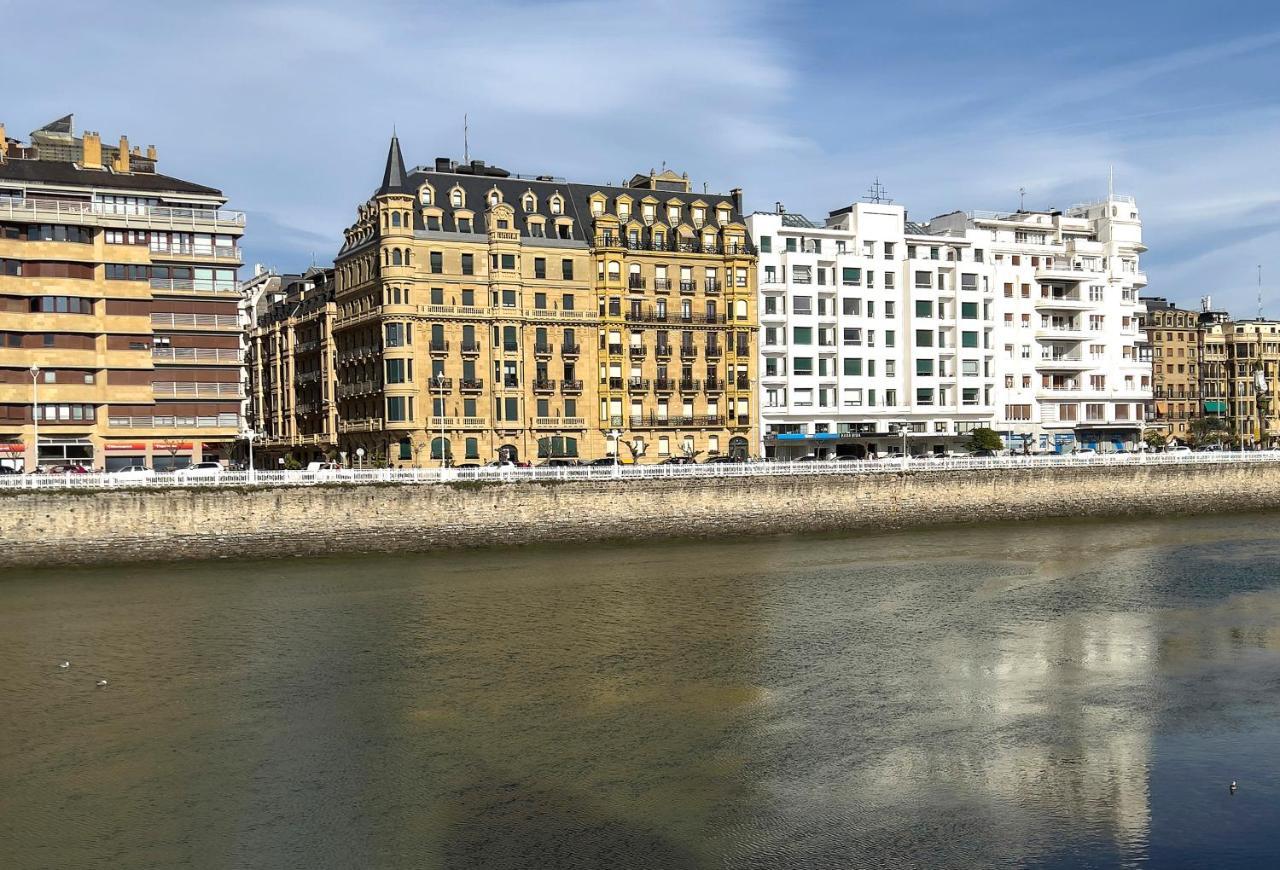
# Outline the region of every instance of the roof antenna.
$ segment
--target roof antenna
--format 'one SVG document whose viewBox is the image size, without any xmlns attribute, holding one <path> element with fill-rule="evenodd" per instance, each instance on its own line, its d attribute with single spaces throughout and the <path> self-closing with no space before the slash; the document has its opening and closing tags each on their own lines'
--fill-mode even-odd
<svg viewBox="0 0 1280 870">
<path fill-rule="evenodd" d="M 1260 263 L 1257 267 L 1258 277 L 1258 293 L 1257 297 L 1258 309 L 1258 319 L 1262 320 L 1263 315 L 1262 306 L 1262 266 Z"/>
<path fill-rule="evenodd" d="M 1114 164 L 1111 164 L 1109 171 L 1108 192 L 1108 200 L 1114 200 Z"/>
<path fill-rule="evenodd" d="M 877 203 L 891 203 L 892 199 L 888 195 L 887 191 L 880 183 L 878 176 L 876 176 L 875 180 L 865 196 L 868 202 Z"/>
<path fill-rule="evenodd" d="M 464 163 L 469 163 L 469 134 L 468 115 L 464 112 Z"/>
<path fill-rule="evenodd" d="M 1019 213 L 1025 211 L 1025 194 L 1026 192 L 1024 187 L 1019 187 L 1018 190 L 1020 197 Z"/>
</svg>

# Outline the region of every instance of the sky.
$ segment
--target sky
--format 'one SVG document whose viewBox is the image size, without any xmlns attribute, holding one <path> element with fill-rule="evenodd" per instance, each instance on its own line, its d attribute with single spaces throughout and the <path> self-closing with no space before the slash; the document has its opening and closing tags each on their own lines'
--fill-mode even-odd
<svg viewBox="0 0 1280 870">
<path fill-rule="evenodd" d="M 397 130 L 409 166 L 462 155 L 463 115 L 469 116 L 470 155 L 516 172 L 614 184 L 663 163 L 718 192 L 742 186 L 748 210 L 771 210 L 776 202 L 816 219 L 865 195 L 875 179 L 918 220 L 957 209 L 1016 209 L 1023 188 L 1027 208 L 1064 207 L 1105 196 L 1112 169 L 1117 192 L 1136 196 L 1144 223 L 1148 292 L 1194 307 L 1204 295 L 1242 315 L 1255 313 L 1260 264 L 1266 315 L 1280 318 L 1280 6 L 1267 2 L 1076 2 L 1069 4 L 958 0 L 851 2 L 469 0 L 465 2 L 133 2 L 120 8 L 65 0 L 57 6 L 0 0 L 0 119 L 16 137 L 72 111 L 77 127 L 159 148 L 161 172 L 220 188 L 249 219 L 245 259 L 288 271 L 331 262 L 358 205 L 377 188 L 392 130 Z"/>
</svg>

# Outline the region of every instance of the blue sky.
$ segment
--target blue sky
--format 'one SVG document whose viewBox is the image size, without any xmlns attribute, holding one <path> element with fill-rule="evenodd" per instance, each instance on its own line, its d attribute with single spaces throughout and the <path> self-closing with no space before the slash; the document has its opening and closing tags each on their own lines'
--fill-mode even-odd
<svg viewBox="0 0 1280 870">
<path fill-rule="evenodd" d="M 914 0 L 875 3 L 639 2 L 305 2 L 133 3 L 115 10 L 96 3 L 37 4 L 0 0 L 0 29 L 9 37 L 0 60 L 0 118 L 16 136 L 73 110 L 79 126 L 159 146 L 162 171 L 221 187 L 250 217 L 248 256 L 286 271 L 332 259 L 344 227 L 379 180 L 388 137 L 395 124 L 410 165 L 461 152 L 462 114 L 470 114 L 472 155 L 515 171 L 614 182 L 664 162 L 717 190 L 744 187 L 748 208 L 769 209 L 776 200 L 816 218 L 861 196 L 875 177 L 919 219 L 957 208 L 1012 208 L 1023 186 L 1028 206 L 1064 206 L 1105 195 L 1108 169 L 1114 165 L 1117 191 L 1137 195 L 1145 223 L 1150 291 L 1193 305 L 1205 293 L 1245 314 L 1256 307 L 1256 265 L 1264 265 L 1265 311 L 1280 318 L 1280 3 L 1147 2 L 1048 4 Z"/>
</svg>

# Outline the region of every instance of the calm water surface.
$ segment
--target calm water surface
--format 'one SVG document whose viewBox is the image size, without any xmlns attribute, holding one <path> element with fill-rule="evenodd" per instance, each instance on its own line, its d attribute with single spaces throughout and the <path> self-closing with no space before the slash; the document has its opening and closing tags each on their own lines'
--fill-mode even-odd
<svg viewBox="0 0 1280 870">
<path fill-rule="evenodd" d="M 1038 866 L 1258 867 L 1280 865 L 1280 548 L 1274 515 L 1097 524 L 1009 525 L 856 537 L 675 544 L 5 573 L 0 578 L 0 867 L 134 867 L 525 867 L 784 868 Z"/>
</svg>

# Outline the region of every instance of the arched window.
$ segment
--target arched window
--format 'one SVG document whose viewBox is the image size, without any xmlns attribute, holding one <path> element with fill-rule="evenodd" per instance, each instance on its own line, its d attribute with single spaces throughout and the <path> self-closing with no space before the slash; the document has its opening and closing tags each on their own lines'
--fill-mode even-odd
<svg viewBox="0 0 1280 870">
<path fill-rule="evenodd" d="M 401 298 L 401 292 L 399 287 L 395 287 L 392 291 L 392 300 L 394 304 L 400 304 Z"/>
<path fill-rule="evenodd" d="M 451 192 L 450 202 L 453 207 L 458 208 L 462 207 L 464 204 L 464 198 L 462 190 L 459 188 L 454 188 Z"/>
<path fill-rule="evenodd" d="M 412 253 L 411 249 L 405 249 L 404 251 L 405 265 L 408 266 L 412 265 Z"/>
<path fill-rule="evenodd" d="M 404 288 L 403 293 L 403 300 L 406 305 L 410 303 L 410 292 L 409 288 Z"/>
<path fill-rule="evenodd" d="M 608 268 L 608 275 L 611 280 L 620 280 L 620 265 L 618 261 L 609 261 Z"/>
<path fill-rule="evenodd" d="M 448 460 L 452 459 L 451 445 L 449 439 L 438 436 L 432 439 L 431 446 L 431 458 L 438 461 L 443 459 Z"/>
<path fill-rule="evenodd" d="M 392 249 L 391 265 L 398 266 L 403 265 L 403 257 L 400 249 Z"/>
<path fill-rule="evenodd" d="M 491 191 L 489 195 L 488 201 L 490 206 L 495 206 L 501 202 L 501 197 L 497 191 Z"/>
<path fill-rule="evenodd" d="M 401 226 L 401 216 L 399 212 L 391 212 L 391 226 L 397 228 Z"/>
<path fill-rule="evenodd" d="M 409 437 L 404 437 L 399 442 L 399 459 L 404 460 L 412 460 L 412 445 Z"/>
<path fill-rule="evenodd" d="M 383 265 L 385 266 L 390 265 L 391 261 L 391 255 L 389 250 L 383 250 Z"/>
<path fill-rule="evenodd" d="M 433 200 L 431 188 L 427 187 L 421 188 L 419 193 L 420 203 L 425 206 L 431 205 Z"/>
<path fill-rule="evenodd" d="M 523 198 L 522 205 L 524 211 L 529 212 L 534 211 L 536 206 L 535 200 L 531 195 L 527 195 Z"/>
<path fill-rule="evenodd" d="M 558 195 L 551 198 L 550 203 L 550 209 L 552 214 L 557 215 L 561 214 L 563 211 L 563 202 Z"/>
</svg>

